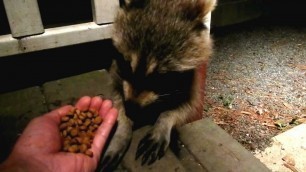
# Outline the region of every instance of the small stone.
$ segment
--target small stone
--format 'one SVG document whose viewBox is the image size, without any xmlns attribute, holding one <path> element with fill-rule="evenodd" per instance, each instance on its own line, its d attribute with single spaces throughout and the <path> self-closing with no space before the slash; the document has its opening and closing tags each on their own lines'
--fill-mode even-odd
<svg viewBox="0 0 306 172">
<path fill-rule="evenodd" d="M 93 157 L 93 152 L 91 150 L 87 150 L 85 153 L 87 156 L 92 157 Z"/>
</svg>

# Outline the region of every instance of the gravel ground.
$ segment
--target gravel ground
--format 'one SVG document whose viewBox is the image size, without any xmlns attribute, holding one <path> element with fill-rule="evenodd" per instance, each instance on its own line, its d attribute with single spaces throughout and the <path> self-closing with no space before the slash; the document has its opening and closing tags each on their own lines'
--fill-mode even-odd
<svg viewBox="0 0 306 172">
<path fill-rule="evenodd" d="M 266 148 L 270 143 L 270 138 L 288 129 L 305 121 L 306 111 L 306 27 L 300 24 L 280 24 L 265 20 L 257 20 L 250 22 L 233 26 L 215 29 L 212 29 L 212 35 L 215 41 L 215 53 L 211 61 L 208 71 L 206 90 L 206 102 L 204 115 L 212 117 L 216 123 L 228 132 L 243 145 L 252 152 Z"/>
</svg>

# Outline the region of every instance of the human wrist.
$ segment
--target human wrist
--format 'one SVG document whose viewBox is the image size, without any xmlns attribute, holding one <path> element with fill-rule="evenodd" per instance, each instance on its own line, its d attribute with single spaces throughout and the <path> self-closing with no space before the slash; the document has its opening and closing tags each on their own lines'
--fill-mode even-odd
<svg viewBox="0 0 306 172">
<path fill-rule="evenodd" d="M 0 171 L 3 172 L 38 172 L 42 170 L 40 169 L 45 169 L 47 168 L 42 168 L 42 164 L 35 160 L 36 159 L 31 158 L 31 161 L 29 158 L 23 159 L 25 158 L 14 158 L 14 156 L 9 158 L 1 164 L 0 165 Z"/>
<path fill-rule="evenodd" d="M 3 172 L 24 172 L 27 170 L 22 167 L 22 166 L 11 160 L 7 160 L 1 164 L 0 165 L 0 171 Z"/>
</svg>

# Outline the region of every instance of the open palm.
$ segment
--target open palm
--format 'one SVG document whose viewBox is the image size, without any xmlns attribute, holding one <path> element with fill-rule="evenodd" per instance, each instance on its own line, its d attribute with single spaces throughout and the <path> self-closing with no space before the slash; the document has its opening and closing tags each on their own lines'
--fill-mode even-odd
<svg viewBox="0 0 306 172">
<path fill-rule="evenodd" d="M 112 107 L 112 102 L 109 100 L 103 100 L 99 97 L 92 98 L 87 96 L 82 98 L 76 103 L 75 107 L 81 110 L 97 110 L 104 120 L 98 129 L 91 148 L 94 157 L 90 157 L 79 153 L 73 153 L 61 152 L 61 138 L 59 132 L 58 126 L 60 123 L 60 118 L 68 113 L 73 107 L 73 106 L 68 105 L 52 111 L 40 117 L 33 119 L 26 128 L 18 140 L 6 164 L 13 162 L 18 164 L 14 164 L 30 171 L 53 171 L 62 172 L 71 171 L 75 172 L 82 171 L 94 171 L 96 168 L 103 148 L 108 137 L 109 133 L 115 122 L 118 114 L 117 110 Z"/>
</svg>

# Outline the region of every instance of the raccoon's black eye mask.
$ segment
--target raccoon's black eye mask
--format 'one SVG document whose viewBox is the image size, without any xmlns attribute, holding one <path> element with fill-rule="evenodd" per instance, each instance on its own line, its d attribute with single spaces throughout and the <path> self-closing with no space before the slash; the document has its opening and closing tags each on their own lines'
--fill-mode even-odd
<svg viewBox="0 0 306 172">
<path fill-rule="evenodd" d="M 153 72 L 147 75 L 145 75 L 145 68 L 142 72 L 138 70 L 136 73 L 133 73 L 130 64 L 130 62 L 125 60 L 123 56 L 121 56 L 121 57 L 117 59 L 117 63 L 119 70 L 119 74 L 122 79 L 127 81 L 131 83 L 135 89 L 142 90 L 148 90 L 163 94 L 164 93 L 169 93 L 175 90 L 185 91 L 189 90 L 192 84 L 191 83 L 193 80 L 193 70 L 182 71 L 178 72 L 176 71 L 172 71 L 160 73 L 156 71 Z"/>
<path fill-rule="evenodd" d="M 170 71 L 172 72 L 162 73 L 153 73 L 149 75 L 146 79 L 146 87 L 155 92 L 162 93 L 170 93 L 176 90 L 177 91 L 184 91 L 189 90 L 192 84 L 191 83 L 193 79 L 193 72 L 194 71 L 190 70 L 188 71 L 180 72 Z"/>
</svg>

